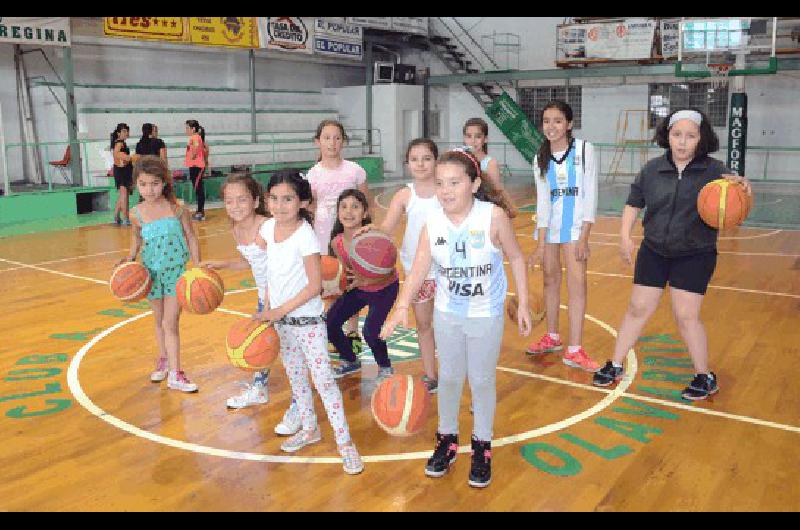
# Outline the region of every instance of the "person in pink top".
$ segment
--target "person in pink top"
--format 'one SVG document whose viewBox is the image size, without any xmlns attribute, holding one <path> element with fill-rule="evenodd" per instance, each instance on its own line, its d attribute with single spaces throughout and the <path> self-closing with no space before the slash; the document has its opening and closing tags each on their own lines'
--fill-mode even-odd
<svg viewBox="0 0 800 530">
<path fill-rule="evenodd" d="M 342 158 L 342 150 L 348 138 L 343 125 L 335 120 L 325 119 L 318 125 L 314 138 L 314 143 L 320 150 L 318 162 L 308 172 L 306 177 L 311 187 L 313 200 L 310 207 L 314 215 L 313 227 L 323 255 L 327 255 L 333 227 L 337 217 L 337 200 L 343 191 L 349 189 L 358 189 L 369 199 L 365 170 L 357 164 Z M 361 340 L 358 334 L 358 316 L 356 313 L 348 322 L 349 335 L 353 348 L 361 350 Z"/>
<path fill-rule="evenodd" d="M 347 291 L 334 302 L 328 310 L 326 324 L 329 340 L 337 349 L 342 359 L 342 364 L 334 369 L 334 378 L 340 378 L 360 371 L 361 363 L 344 333 L 342 327 L 345 321 L 358 313 L 364 306 L 370 306 L 363 329 L 363 335 L 370 348 L 379 367 L 377 379 L 379 381 L 393 374 L 386 341 L 380 338 L 381 327 L 386 319 L 397 297 L 399 290 L 399 278 L 396 268 L 384 276 L 374 279 L 361 276 L 354 270 L 347 251 L 357 230 L 371 223 L 367 200 L 363 193 L 355 189 L 348 189 L 341 194 L 337 202 L 338 217 L 333 229 L 330 249 L 338 258 L 353 279 L 349 284 Z"/>
</svg>

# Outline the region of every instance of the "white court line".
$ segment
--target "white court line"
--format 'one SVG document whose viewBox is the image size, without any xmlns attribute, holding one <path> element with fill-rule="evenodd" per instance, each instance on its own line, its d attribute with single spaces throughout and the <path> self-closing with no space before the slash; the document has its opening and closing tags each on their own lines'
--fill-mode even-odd
<svg viewBox="0 0 800 530">
<path fill-rule="evenodd" d="M 721 236 L 717 238 L 720 240 L 746 240 L 769 237 L 780 233 L 784 231 L 780 229 L 777 229 L 770 232 L 748 236 Z M 592 235 L 616 236 L 619 237 L 619 233 L 612 233 L 594 232 L 593 230 Z M 637 239 L 641 239 L 644 237 L 636 234 L 631 237 Z"/>
<path fill-rule="evenodd" d="M 626 392 L 621 396 L 629 397 L 634 399 L 703 414 L 725 418 L 761 426 L 773 428 L 791 432 L 800 433 L 800 427 L 773 422 L 752 417 L 732 414 L 672 401 L 659 399 Z M 543 380 L 553 383 L 605 393 L 610 392 L 612 390 L 555 378 L 520 370 L 497 366 L 498 370 L 504 371 L 527 377 Z"/>
<path fill-rule="evenodd" d="M 107 281 L 100 280 L 83 276 L 75 275 L 58 271 L 51 270 L 36 266 L 22 263 L 2 258 L 0 258 L 0 261 L 20 266 L 20 268 L 28 268 L 40 271 L 63 276 L 76 279 L 80 279 L 104 285 L 108 285 Z"/>
<path fill-rule="evenodd" d="M 718 250 L 719 254 L 737 255 L 746 256 L 776 257 L 786 257 L 793 258 L 800 257 L 800 254 L 777 253 L 763 252 L 749 252 L 727 251 Z M 611 246 L 619 246 L 618 243 L 603 242 L 595 241 L 590 241 L 590 245 Z M 525 236 L 528 234 L 516 234 L 521 236 Z"/>
</svg>

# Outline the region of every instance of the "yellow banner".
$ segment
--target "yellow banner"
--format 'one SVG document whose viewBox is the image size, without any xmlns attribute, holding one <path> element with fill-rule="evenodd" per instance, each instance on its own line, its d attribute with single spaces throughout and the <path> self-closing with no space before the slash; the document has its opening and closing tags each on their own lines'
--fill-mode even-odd
<svg viewBox="0 0 800 530">
<path fill-rule="evenodd" d="M 104 31 L 105 35 L 147 40 L 160 40 L 184 42 L 188 40 L 188 28 L 184 17 L 104 17 Z"/>
<path fill-rule="evenodd" d="M 191 42 L 197 44 L 249 48 L 259 48 L 259 42 L 257 17 L 189 17 L 189 33 Z"/>
</svg>

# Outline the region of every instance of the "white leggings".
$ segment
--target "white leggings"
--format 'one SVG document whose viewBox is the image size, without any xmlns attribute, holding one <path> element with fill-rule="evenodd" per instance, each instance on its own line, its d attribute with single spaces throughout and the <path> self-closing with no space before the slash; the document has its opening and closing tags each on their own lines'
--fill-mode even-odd
<svg viewBox="0 0 800 530">
<path fill-rule="evenodd" d="M 504 316 L 480 318 L 464 318 L 436 310 L 434 314 L 433 325 L 438 354 L 439 369 L 438 388 L 439 432 L 443 434 L 458 434 L 458 418 L 464 379 L 468 376 L 474 410 L 473 427 L 473 435 L 480 441 L 491 441 L 493 433 L 493 426 L 496 404 L 496 368 L 502 340 L 504 321 Z"/>
<path fill-rule="evenodd" d="M 314 409 L 313 395 L 308 375 L 310 370 L 314 386 L 319 394 L 334 432 L 337 444 L 341 445 L 350 442 L 349 428 L 345 417 L 342 395 L 334 378 L 328 354 L 326 325 L 322 323 L 311 325 L 295 326 L 275 323 L 275 327 L 281 342 L 281 358 L 291 385 L 292 393 L 302 415 L 302 430 L 313 430 L 317 424 L 317 418 Z"/>
</svg>

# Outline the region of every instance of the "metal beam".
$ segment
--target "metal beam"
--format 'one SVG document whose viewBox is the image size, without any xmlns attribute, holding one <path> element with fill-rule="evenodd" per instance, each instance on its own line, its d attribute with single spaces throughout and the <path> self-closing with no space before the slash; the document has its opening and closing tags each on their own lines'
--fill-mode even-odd
<svg viewBox="0 0 800 530">
<path fill-rule="evenodd" d="M 256 92 L 255 69 L 255 57 L 254 50 L 250 48 L 249 53 L 250 98 L 251 100 L 251 143 L 257 143 L 256 102 Z"/>
<path fill-rule="evenodd" d="M 69 46 L 64 47 L 64 80 L 66 99 L 66 103 L 68 126 L 68 136 L 71 156 L 70 165 L 73 185 L 83 186 L 80 143 L 78 143 L 77 132 L 77 115 L 75 102 L 74 81 L 74 66 L 72 58 L 72 48 Z"/>
<path fill-rule="evenodd" d="M 374 68 L 373 63 L 372 42 L 365 40 L 364 44 L 365 48 L 366 78 L 365 88 L 366 96 L 366 132 L 369 154 L 373 154 L 372 120 L 372 116 L 373 106 L 372 102 L 373 72 Z"/>
<path fill-rule="evenodd" d="M 576 68 L 536 70 L 523 70 L 499 72 L 488 72 L 471 74 L 438 75 L 429 77 L 429 84 L 434 85 L 445 85 L 469 83 L 473 84 L 491 81 L 510 81 L 544 79 L 563 80 L 567 79 L 586 78 L 649 76 L 659 75 L 674 76 L 675 72 L 674 63 L 657 65 L 619 66 L 610 66 L 586 68 Z M 785 70 L 800 70 L 800 59 L 778 59 L 778 71 Z"/>
</svg>

